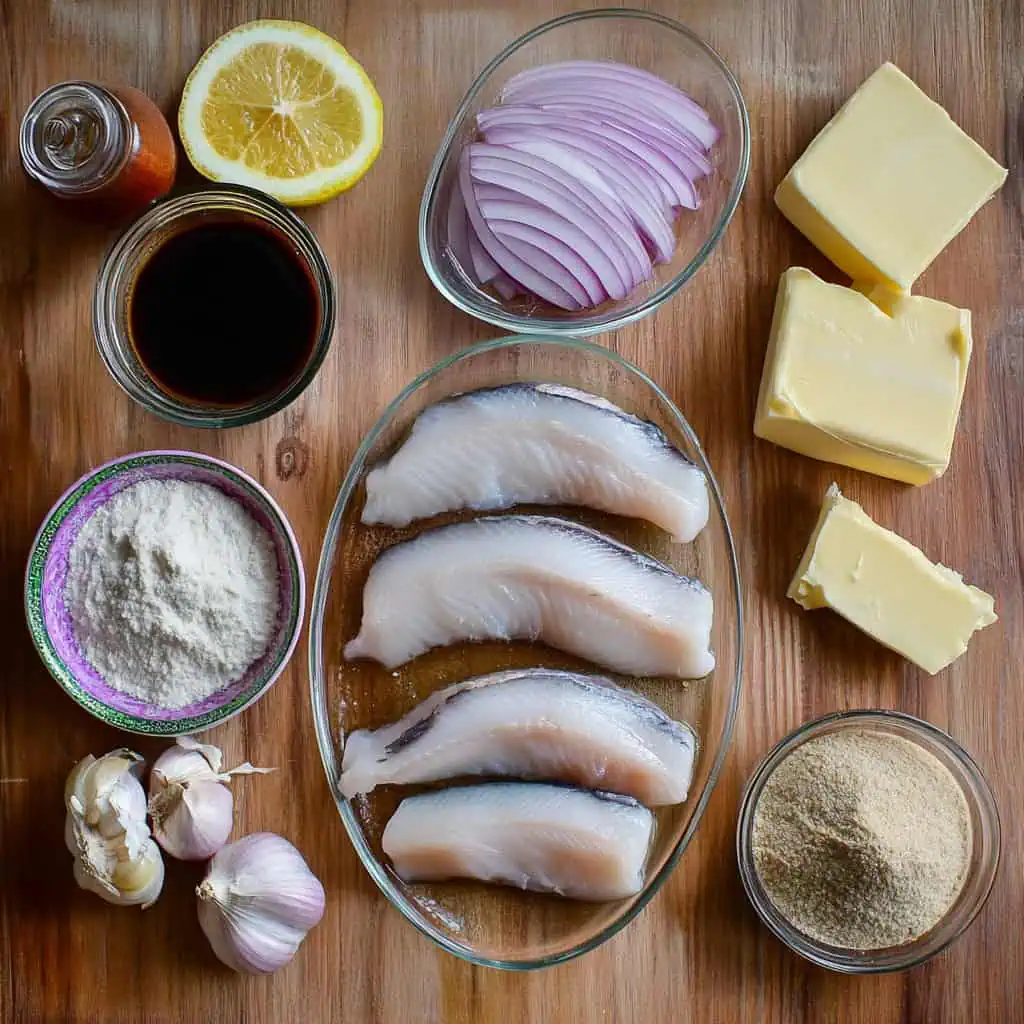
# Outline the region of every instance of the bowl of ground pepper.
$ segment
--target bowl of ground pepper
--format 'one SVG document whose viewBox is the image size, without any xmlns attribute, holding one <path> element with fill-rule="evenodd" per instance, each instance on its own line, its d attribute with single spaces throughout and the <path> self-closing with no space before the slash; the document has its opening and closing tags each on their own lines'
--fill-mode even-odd
<svg viewBox="0 0 1024 1024">
<path fill-rule="evenodd" d="M 850 974 L 882 973 L 907 969 L 930 959 L 960 936 L 980 912 L 992 888 L 1001 851 L 999 817 L 991 790 L 975 762 L 950 736 L 921 719 L 897 712 L 865 710 L 834 713 L 806 724 L 779 742 L 755 771 L 744 793 L 737 831 L 737 853 L 743 885 L 760 919 L 791 949 L 819 966 Z"/>
</svg>

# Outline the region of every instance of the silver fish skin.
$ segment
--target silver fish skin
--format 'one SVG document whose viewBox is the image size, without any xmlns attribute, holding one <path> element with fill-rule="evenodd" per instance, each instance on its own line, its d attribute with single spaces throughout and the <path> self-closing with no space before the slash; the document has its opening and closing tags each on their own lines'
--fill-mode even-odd
<svg viewBox="0 0 1024 1024">
<path fill-rule="evenodd" d="M 526 504 L 583 506 L 652 522 L 681 542 L 693 541 L 710 517 L 706 476 L 670 443 L 659 427 L 627 413 L 601 397 L 561 385 L 523 383 L 468 392 L 432 405 L 419 415 L 403 445 L 367 474 L 363 523 L 403 527 L 416 520 L 458 510 L 499 511 Z"/>
<path fill-rule="evenodd" d="M 344 649 L 346 659 L 371 658 L 392 669 L 435 647 L 463 641 L 537 640 L 624 675 L 704 678 L 715 666 L 709 643 L 713 616 L 713 595 L 700 583 L 677 574 L 665 565 L 587 527 L 554 517 L 510 515 L 482 518 L 427 530 L 414 538 L 386 549 L 372 566 L 364 589 L 361 631 Z"/>
<path fill-rule="evenodd" d="M 633 896 L 643 888 L 645 863 L 654 830 L 653 812 L 628 798 L 539 783 L 508 783 L 454 787 L 405 798 L 385 827 L 381 843 L 398 876 L 407 882 L 468 878 L 590 901 L 616 900 Z"/>
<path fill-rule="evenodd" d="M 651 807 L 684 802 L 692 777 L 697 744 L 692 728 L 672 719 L 653 702 L 602 677 L 541 668 L 499 672 L 462 681 L 432 694 L 399 720 L 373 731 L 358 730 L 346 737 L 339 788 L 348 797 L 371 792 L 377 785 L 426 783 L 468 775 L 502 776 L 550 780 L 628 795 Z"/>
</svg>

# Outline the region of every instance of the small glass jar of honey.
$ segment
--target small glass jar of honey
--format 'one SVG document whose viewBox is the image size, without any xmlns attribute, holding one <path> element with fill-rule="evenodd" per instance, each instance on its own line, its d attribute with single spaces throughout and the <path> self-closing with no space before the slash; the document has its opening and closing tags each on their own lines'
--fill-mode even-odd
<svg viewBox="0 0 1024 1024">
<path fill-rule="evenodd" d="M 104 215 L 126 217 L 137 214 L 152 201 L 168 192 L 174 183 L 176 167 L 175 142 L 168 123 L 156 105 L 146 95 L 130 87 L 107 88 L 80 80 L 53 85 L 34 100 L 21 122 L 20 153 L 25 172 L 58 197 Z"/>
</svg>

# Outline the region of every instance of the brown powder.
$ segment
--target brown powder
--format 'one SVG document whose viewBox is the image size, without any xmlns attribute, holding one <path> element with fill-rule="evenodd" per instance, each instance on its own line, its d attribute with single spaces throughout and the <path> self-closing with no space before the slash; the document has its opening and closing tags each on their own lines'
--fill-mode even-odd
<svg viewBox="0 0 1024 1024">
<path fill-rule="evenodd" d="M 779 912 L 799 930 L 820 941 L 850 949 L 875 949 L 905 944 L 931 929 L 952 905 L 964 884 L 970 860 L 972 841 L 969 807 L 954 776 L 936 757 L 913 742 L 886 732 L 851 730 L 830 733 L 804 743 L 778 765 L 766 781 L 754 813 L 752 844 L 755 866 L 765 890 Z"/>
</svg>

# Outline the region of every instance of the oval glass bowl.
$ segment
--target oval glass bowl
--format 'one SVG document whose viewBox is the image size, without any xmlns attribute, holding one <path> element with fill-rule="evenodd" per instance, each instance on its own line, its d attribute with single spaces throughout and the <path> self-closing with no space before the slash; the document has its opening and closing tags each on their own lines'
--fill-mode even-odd
<svg viewBox="0 0 1024 1024">
<path fill-rule="evenodd" d="M 942 951 L 964 932 L 984 906 L 995 879 L 1000 853 L 1000 826 L 997 808 L 991 791 L 981 771 L 964 749 L 949 735 L 924 720 L 903 713 L 881 710 L 835 712 L 805 724 L 778 743 L 755 771 L 744 792 L 737 829 L 737 857 L 744 887 L 759 917 L 778 938 L 793 951 L 817 965 L 850 975 L 894 972 L 917 966 Z M 752 852 L 753 821 L 760 795 L 771 772 L 795 749 L 813 738 L 848 729 L 888 732 L 915 743 L 938 759 L 951 773 L 960 786 L 970 812 L 973 837 L 971 860 L 963 889 L 943 918 L 928 932 L 906 945 L 882 949 L 862 951 L 831 946 L 801 932 L 776 910 L 757 873 Z"/>
<path fill-rule="evenodd" d="M 236 715 L 260 699 L 280 675 L 294 651 L 302 625 L 305 594 L 304 570 L 296 538 L 283 512 L 266 490 L 248 475 L 220 460 L 188 451 L 150 451 L 130 455 L 101 466 L 80 478 L 61 496 L 44 519 L 30 550 L 25 582 L 25 610 L 30 634 L 44 664 L 68 695 L 97 718 L 117 728 L 134 733 L 163 736 L 175 736 L 209 729 Z M 161 708 L 110 688 L 80 652 L 63 596 L 71 547 L 80 529 L 94 512 L 117 493 L 142 480 L 183 480 L 213 485 L 239 504 L 267 531 L 275 547 L 279 571 L 280 603 L 277 627 L 267 652 L 238 680 L 198 703 L 177 709 Z"/>
<path fill-rule="evenodd" d="M 650 314 L 674 294 L 699 270 L 721 238 L 738 203 L 748 173 L 750 146 L 748 114 L 736 80 L 717 53 L 682 24 L 658 14 L 639 10 L 607 9 L 570 14 L 544 23 L 503 49 L 478 75 L 451 121 L 429 173 L 420 209 L 419 240 L 421 258 L 428 275 L 441 294 L 466 313 L 512 332 L 582 336 L 612 330 Z M 567 60 L 621 61 L 649 71 L 685 91 L 705 109 L 722 134 L 709 155 L 715 171 L 698 183 L 702 206 L 696 211 L 683 210 L 679 223 L 677 248 L 671 263 L 655 265 L 654 277 L 620 301 L 609 301 L 592 310 L 566 312 L 539 302 L 530 304 L 520 296 L 508 302 L 475 285 L 462 270 L 447 243 L 447 209 L 461 150 L 476 137 L 475 117 L 481 109 L 495 105 L 507 80 L 526 68 Z"/>
<path fill-rule="evenodd" d="M 667 396 L 635 367 L 608 350 L 580 341 L 513 337 L 480 344 L 446 359 L 411 383 L 388 408 L 361 444 L 341 488 L 326 534 L 315 585 L 310 638 L 311 693 L 317 736 L 328 781 L 342 819 L 364 865 L 386 896 L 409 921 L 443 948 L 473 963 L 512 969 L 531 969 L 564 961 L 596 947 L 620 929 L 646 905 L 670 873 L 695 832 L 721 768 L 731 734 L 739 694 L 742 644 L 739 581 L 731 534 L 714 478 L 695 434 Z M 701 745 L 687 802 L 657 811 L 657 829 L 642 891 L 630 899 L 607 903 L 585 903 L 478 883 L 405 884 L 391 871 L 380 845 L 382 829 L 408 787 L 385 787 L 349 802 L 337 787 L 345 734 L 357 728 L 377 727 L 401 716 L 434 690 L 469 676 L 516 666 L 594 667 L 535 644 L 464 644 L 432 651 L 392 673 L 371 661 L 344 662 L 341 647 L 357 633 L 362 611 L 362 590 L 371 564 L 382 549 L 422 528 L 423 523 L 402 531 L 360 524 L 368 468 L 393 450 L 425 407 L 460 392 L 524 381 L 550 381 L 591 391 L 658 425 L 674 445 L 706 472 L 711 498 L 710 522 L 693 544 L 674 544 L 665 533 L 647 524 L 580 509 L 543 510 L 589 524 L 663 560 L 679 572 L 701 579 L 714 593 L 715 609 L 712 639 L 718 667 L 704 681 L 623 680 L 696 729 Z"/>
</svg>

